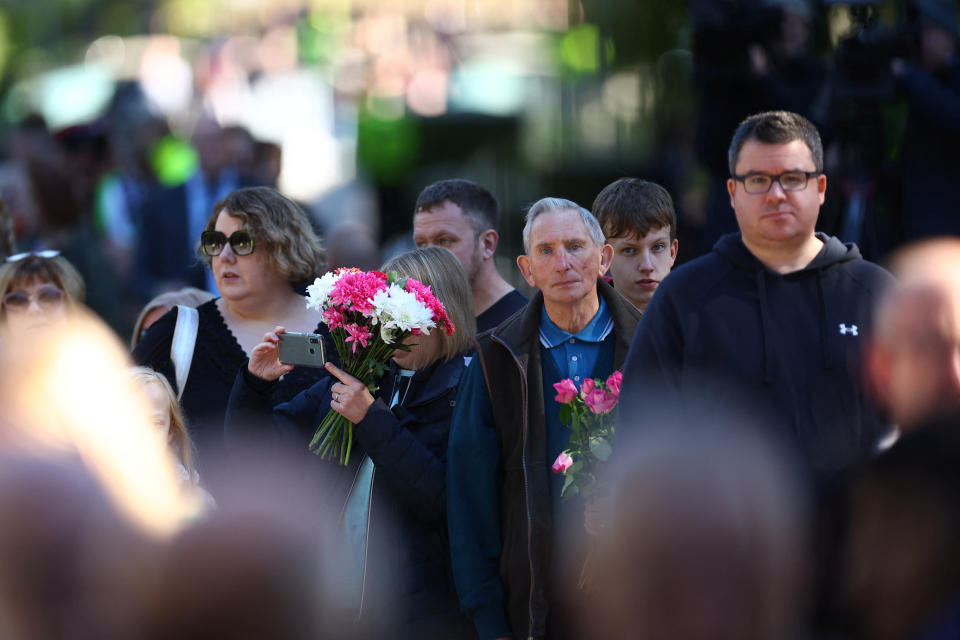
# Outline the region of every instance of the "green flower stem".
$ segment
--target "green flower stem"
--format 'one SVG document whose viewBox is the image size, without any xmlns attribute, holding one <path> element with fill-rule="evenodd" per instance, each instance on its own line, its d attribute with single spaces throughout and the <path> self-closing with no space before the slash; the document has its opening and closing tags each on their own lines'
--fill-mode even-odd
<svg viewBox="0 0 960 640">
<path fill-rule="evenodd" d="M 375 363 L 385 363 L 410 332 L 401 332 L 392 344 L 385 344 L 376 332 L 367 347 L 361 349 L 356 353 L 352 353 L 353 343 L 345 343 L 346 331 L 339 328 L 330 332 L 344 368 L 350 375 L 358 379 L 373 393 L 377 391 L 378 376 L 374 368 Z M 325 459 L 337 458 L 342 465 L 346 466 L 349 462 L 353 444 L 353 429 L 355 425 L 336 410 L 331 409 L 322 420 L 308 446 L 309 450 Z"/>
</svg>

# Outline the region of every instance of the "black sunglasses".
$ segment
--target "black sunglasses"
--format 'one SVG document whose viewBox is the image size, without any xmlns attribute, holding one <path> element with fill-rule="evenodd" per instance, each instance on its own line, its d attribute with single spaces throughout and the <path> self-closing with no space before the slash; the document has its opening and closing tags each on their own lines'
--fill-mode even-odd
<svg viewBox="0 0 960 640">
<path fill-rule="evenodd" d="M 234 254 L 238 256 L 244 256 L 252 254 L 254 250 L 254 240 L 249 231 L 243 230 L 238 230 L 234 232 L 228 237 L 223 233 L 215 230 L 202 231 L 201 238 L 201 250 L 204 255 L 212 257 L 220 255 L 228 242 Z"/>
</svg>

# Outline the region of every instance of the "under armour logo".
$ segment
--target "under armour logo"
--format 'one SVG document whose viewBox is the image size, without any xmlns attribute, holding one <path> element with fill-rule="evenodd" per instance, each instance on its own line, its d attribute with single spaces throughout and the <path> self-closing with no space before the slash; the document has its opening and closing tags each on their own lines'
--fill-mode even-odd
<svg viewBox="0 0 960 640">
<path fill-rule="evenodd" d="M 849 327 L 843 323 L 839 323 L 839 334 L 844 335 L 850 334 L 854 336 L 858 336 L 858 326 L 854 324 Z"/>
</svg>

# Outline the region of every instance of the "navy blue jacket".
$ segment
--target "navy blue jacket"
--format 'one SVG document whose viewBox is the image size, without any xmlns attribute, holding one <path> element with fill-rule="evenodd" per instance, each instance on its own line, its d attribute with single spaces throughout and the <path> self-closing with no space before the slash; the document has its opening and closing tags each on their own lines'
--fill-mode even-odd
<svg viewBox="0 0 960 640">
<path fill-rule="evenodd" d="M 818 233 L 825 246 L 805 269 L 782 275 L 767 268 L 748 251 L 737 232 L 721 237 L 712 252 L 678 268 L 663 281 L 641 319 L 626 361 L 617 424 L 618 433 L 630 433 L 620 426 L 657 411 L 671 420 L 751 420 L 796 446 L 818 480 L 826 480 L 842 468 L 869 454 L 891 427 L 869 399 L 861 382 L 861 344 L 878 296 L 894 280 L 886 270 L 862 259 L 857 247 Z"/>
<path fill-rule="evenodd" d="M 450 574 L 446 529 L 445 484 L 447 441 L 457 390 L 465 366 L 464 359 L 458 356 L 446 362 L 437 363 L 416 372 L 400 404 L 390 410 L 386 402 L 393 393 L 394 369 L 382 379 L 381 390 L 363 420 L 354 427 L 354 449 L 346 468 L 335 462 L 324 462 L 328 473 L 324 476 L 332 504 L 344 505 L 365 454 L 375 463 L 370 516 L 368 572 L 382 578 L 379 591 L 372 598 L 388 598 L 387 606 L 397 606 L 401 624 L 395 637 L 459 638 L 473 635 L 468 620 L 459 612 Z M 304 450 L 330 407 L 332 377 L 323 378 L 288 402 L 271 408 L 269 389 L 273 384 L 250 375 L 245 365 L 238 375 L 230 397 L 226 421 L 228 440 L 240 430 L 270 423 L 276 434 L 299 441 Z"/>
</svg>

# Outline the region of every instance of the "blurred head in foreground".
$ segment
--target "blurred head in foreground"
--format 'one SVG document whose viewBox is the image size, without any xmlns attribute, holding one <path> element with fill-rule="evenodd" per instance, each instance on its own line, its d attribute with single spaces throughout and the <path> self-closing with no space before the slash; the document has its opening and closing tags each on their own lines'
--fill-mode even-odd
<svg viewBox="0 0 960 640">
<path fill-rule="evenodd" d="M 30 340 L 5 340 L 0 343 L 0 406 L 4 406 L 4 423 L 0 425 L 0 454 L 23 455 L 51 460 L 66 456 L 77 457 L 101 486 L 123 516 L 150 535 L 168 536 L 195 514 L 196 505 L 190 504 L 180 492 L 175 461 L 167 447 L 159 447 L 146 400 L 128 374 L 129 362 L 127 352 L 115 335 L 95 316 L 79 308 L 56 325 L 34 327 Z"/>
<path fill-rule="evenodd" d="M 913 245 L 896 254 L 891 266 L 899 281 L 881 300 L 875 312 L 875 328 L 867 347 L 867 373 L 869 386 L 878 403 L 888 411 L 892 420 L 904 431 L 931 417 L 960 410 L 960 239 L 939 239 Z"/>
<path fill-rule="evenodd" d="M 593 602 L 601 611 L 590 613 L 591 637 L 687 640 L 761 640 L 791 637 L 801 626 L 806 600 L 804 571 L 807 548 L 806 498 L 792 473 L 795 464 L 769 443 L 753 434 L 730 427 L 720 429 L 712 428 L 646 433 L 618 451 L 611 479 L 611 532 L 597 543 L 597 575 L 604 576 Z"/>
</svg>

